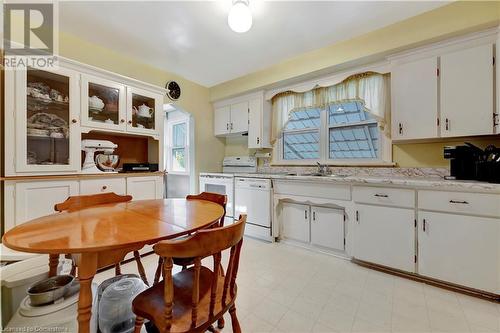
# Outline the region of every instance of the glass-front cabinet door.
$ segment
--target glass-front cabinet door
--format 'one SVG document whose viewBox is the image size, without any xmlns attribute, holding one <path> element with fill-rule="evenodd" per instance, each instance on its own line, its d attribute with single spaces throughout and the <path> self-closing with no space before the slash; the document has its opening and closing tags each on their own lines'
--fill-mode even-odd
<svg viewBox="0 0 500 333">
<path fill-rule="evenodd" d="M 128 99 L 127 108 L 127 132 L 133 132 L 154 135 L 158 135 L 160 126 L 159 121 L 163 112 L 162 107 L 162 96 L 148 91 L 133 87 L 127 87 L 127 101 Z"/>
<path fill-rule="evenodd" d="M 112 81 L 86 75 L 82 75 L 82 99 L 81 103 L 82 117 L 82 126 L 119 130 L 125 130 L 126 126 L 126 105 L 125 86 Z"/>
<path fill-rule="evenodd" d="M 79 108 L 78 73 L 64 68 L 60 68 L 56 70 L 47 71 L 36 69 L 20 70 L 16 72 L 16 105 L 15 110 L 16 132 L 16 172 L 43 172 L 76 171 L 80 169 L 80 139 Z"/>
</svg>

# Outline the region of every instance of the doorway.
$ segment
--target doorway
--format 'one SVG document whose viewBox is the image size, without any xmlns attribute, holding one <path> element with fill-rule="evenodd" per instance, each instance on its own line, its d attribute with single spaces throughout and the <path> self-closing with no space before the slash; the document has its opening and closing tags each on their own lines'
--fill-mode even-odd
<svg viewBox="0 0 500 333">
<path fill-rule="evenodd" d="M 165 164 L 167 173 L 165 176 L 165 192 L 167 198 L 183 198 L 187 195 L 193 193 L 195 189 L 194 168 L 194 120 L 191 114 L 172 104 L 164 104 L 165 116 Z"/>
</svg>

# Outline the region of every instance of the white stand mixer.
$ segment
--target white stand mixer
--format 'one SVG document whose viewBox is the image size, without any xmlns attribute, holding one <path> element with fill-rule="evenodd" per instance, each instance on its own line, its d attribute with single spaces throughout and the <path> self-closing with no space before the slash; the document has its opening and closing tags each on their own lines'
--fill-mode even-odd
<svg viewBox="0 0 500 333">
<path fill-rule="evenodd" d="M 82 168 L 82 173 L 104 173 L 104 171 L 101 171 L 97 166 L 94 160 L 94 154 L 97 152 L 102 152 L 105 154 L 112 154 L 118 145 L 110 141 L 104 140 L 96 140 L 86 139 L 81 141 L 81 148 L 85 153 L 85 159 Z"/>
</svg>

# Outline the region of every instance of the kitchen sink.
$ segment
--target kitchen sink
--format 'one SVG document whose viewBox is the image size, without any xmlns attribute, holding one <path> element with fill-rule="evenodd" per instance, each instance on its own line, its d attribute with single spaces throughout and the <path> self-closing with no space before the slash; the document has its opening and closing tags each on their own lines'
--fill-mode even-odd
<svg viewBox="0 0 500 333">
<path fill-rule="evenodd" d="M 311 173 L 307 173 L 299 174 L 294 174 L 297 176 L 306 176 L 323 177 L 338 177 L 343 178 L 348 176 L 349 175 L 331 174 L 327 174 L 315 172 Z"/>
</svg>

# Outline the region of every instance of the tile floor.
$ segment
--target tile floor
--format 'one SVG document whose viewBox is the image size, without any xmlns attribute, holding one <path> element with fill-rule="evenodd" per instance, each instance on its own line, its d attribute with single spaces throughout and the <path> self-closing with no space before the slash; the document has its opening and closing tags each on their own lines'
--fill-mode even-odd
<svg viewBox="0 0 500 333">
<path fill-rule="evenodd" d="M 345 260 L 279 243 L 270 244 L 246 238 L 244 242 L 237 282 L 238 286 L 237 311 L 243 333 L 272 332 L 300 333 L 305 332 L 494 332 L 500 333 L 500 304 L 492 303 L 364 268 Z M 142 259 L 150 279 L 152 281 L 157 261 L 156 256 L 150 255 Z M 113 275 L 113 271 L 107 271 L 96 276 L 97 283 Z M 135 262 L 123 265 L 122 272 L 135 272 Z M 226 328 L 221 332 L 231 332 L 231 321 L 227 315 Z"/>
</svg>

